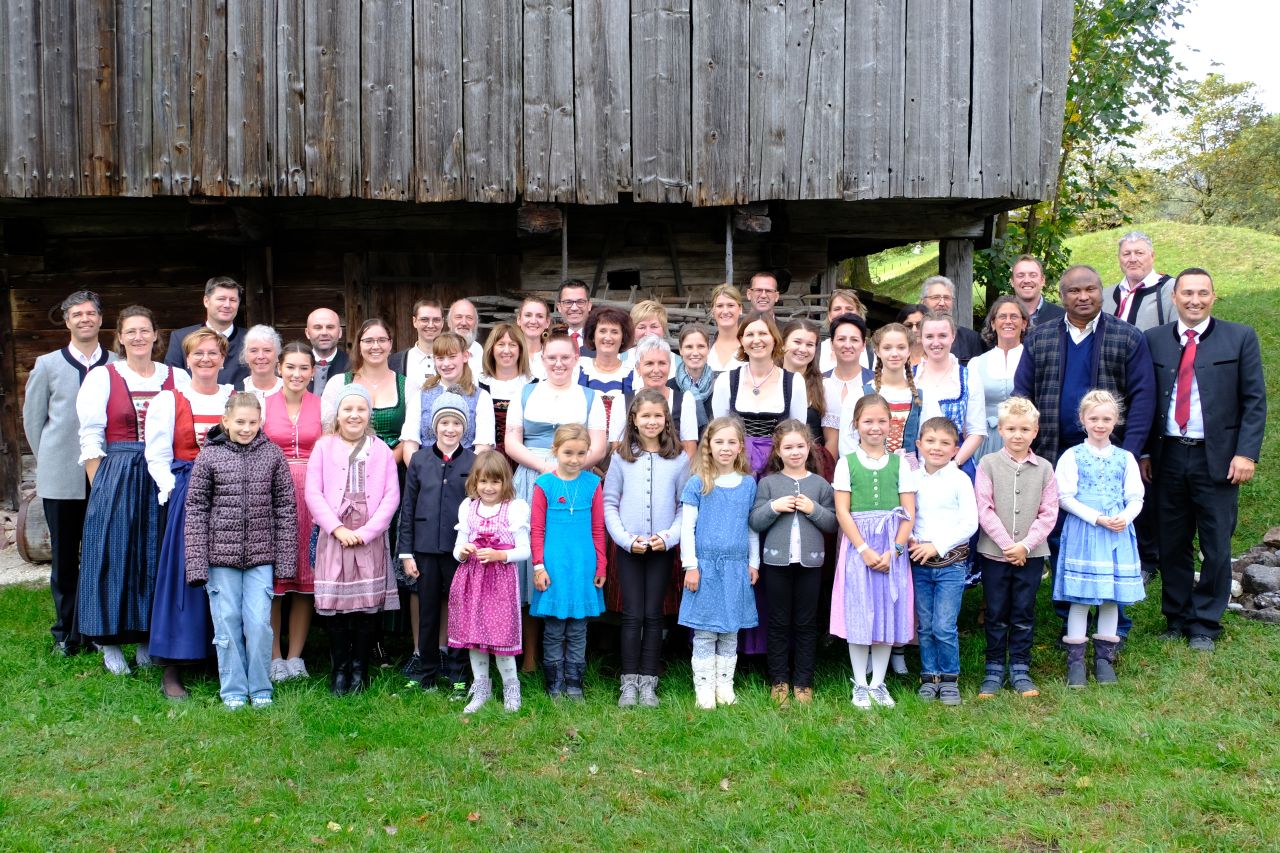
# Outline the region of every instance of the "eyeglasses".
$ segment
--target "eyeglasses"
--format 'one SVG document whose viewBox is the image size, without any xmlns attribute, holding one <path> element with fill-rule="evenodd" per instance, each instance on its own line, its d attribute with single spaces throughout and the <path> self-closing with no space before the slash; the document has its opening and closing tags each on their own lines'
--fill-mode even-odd
<svg viewBox="0 0 1280 853">
<path fill-rule="evenodd" d="M 589 303 L 588 299 L 583 298 L 581 299 L 566 299 L 560 300 L 559 304 L 564 307 L 584 307 Z"/>
<path fill-rule="evenodd" d="M 360 338 L 359 343 L 366 346 L 385 346 L 391 344 L 391 339 L 387 337 L 381 337 L 377 338 Z"/>
<path fill-rule="evenodd" d="M 443 318 L 439 317 L 416 317 L 416 322 L 426 325 L 443 325 Z"/>
<path fill-rule="evenodd" d="M 762 288 L 752 288 L 747 292 L 754 294 L 774 294 L 778 292 L 776 289 Z"/>
</svg>

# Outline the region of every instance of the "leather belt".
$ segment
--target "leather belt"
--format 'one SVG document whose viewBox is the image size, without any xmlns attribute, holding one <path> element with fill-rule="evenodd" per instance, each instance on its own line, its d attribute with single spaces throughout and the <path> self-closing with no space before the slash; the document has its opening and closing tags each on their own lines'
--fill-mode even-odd
<svg viewBox="0 0 1280 853">
<path fill-rule="evenodd" d="M 1176 443 L 1186 446 L 1201 446 L 1205 444 L 1205 440 L 1178 436 L 1165 436 L 1163 440 Z"/>
</svg>

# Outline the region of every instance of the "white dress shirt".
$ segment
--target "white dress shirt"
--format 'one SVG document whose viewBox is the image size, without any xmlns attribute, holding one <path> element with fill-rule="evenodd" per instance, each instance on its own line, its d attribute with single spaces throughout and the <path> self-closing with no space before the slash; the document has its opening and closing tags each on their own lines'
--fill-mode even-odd
<svg viewBox="0 0 1280 853">
<path fill-rule="evenodd" d="M 1178 390 L 1176 373 L 1165 424 L 1164 435 L 1194 439 L 1205 439 L 1204 424 L 1198 381 L 1193 374 L 1190 395 L 1190 403 L 1189 416 L 1185 433 L 1184 434 L 1175 421 L 1175 413 Z M 1184 324 L 1180 319 L 1177 323 L 1178 338 L 1185 350 L 1187 330 L 1196 331 L 1197 347 L 1210 324 L 1211 318 L 1207 318 L 1198 325 L 1191 327 Z"/>
</svg>

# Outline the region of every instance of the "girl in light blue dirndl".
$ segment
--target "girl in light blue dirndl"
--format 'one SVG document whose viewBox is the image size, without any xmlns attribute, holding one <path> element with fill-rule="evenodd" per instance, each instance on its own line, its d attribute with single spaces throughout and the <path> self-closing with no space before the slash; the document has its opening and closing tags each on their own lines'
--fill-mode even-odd
<svg viewBox="0 0 1280 853">
<path fill-rule="evenodd" d="M 1066 512 L 1054 580 L 1053 598 L 1070 604 L 1066 634 L 1068 686 L 1086 687 L 1085 647 L 1088 615 L 1091 606 L 1098 606 L 1098 633 L 1094 635 L 1095 677 L 1100 684 L 1115 683 L 1114 660 L 1120 638 L 1117 633 L 1119 606 L 1143 600 L 1145 595 L 1133 521 L 1142 510 L 1144 489 L 1137 463 L 1131 453 L 1110 443 L 1110 435 L 1120 416 L 1119 402 L 1108 392 L 1096 390 L 1084 395 L 1079 410 L 1087 441 L 1068 450 L 1060 458 L 1055 470 L 1061 506 Z"/>
</svg>

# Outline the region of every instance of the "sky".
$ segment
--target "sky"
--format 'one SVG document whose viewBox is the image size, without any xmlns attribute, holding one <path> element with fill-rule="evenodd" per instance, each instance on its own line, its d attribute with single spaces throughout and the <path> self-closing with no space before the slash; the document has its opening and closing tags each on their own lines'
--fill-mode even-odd
<svg viewBox="0 0 1280 853">
<path fill-rule="evenodd" d="M 1187 77 L 1198 80 L 1211 71 L 1216 71 L 1232 82 L 1254 82 L 1258 87 L 1258 97 L 1269 113 L 1280 113 L 1280 64 L 1277 60 L 1276 36 L 1280 31 L 1280 5 L 1271 0 L 1199 0 L 1182 18 L 1183 28 L 1173 34 L 1176 44 L 1174 55 L 1188 68 Z"/>
</svg>

